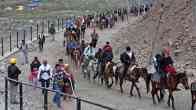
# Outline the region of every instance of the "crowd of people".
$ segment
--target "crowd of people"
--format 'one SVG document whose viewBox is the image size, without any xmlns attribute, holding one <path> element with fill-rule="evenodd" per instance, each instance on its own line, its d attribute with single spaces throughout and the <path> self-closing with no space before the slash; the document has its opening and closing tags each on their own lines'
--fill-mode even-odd
<svg viewBox="0 0 196 110">
<path fill-rule="evenodd" d="M 124 8 L 122 9 L 115 10 L 111 13 L 103 14 L 93 16 L 91 15 L 80 17 L 74 20 L 75 25 L 70 27 L 70 26 L 66 27 L 64 33 L 65 40 L 63 42 L 63 46 L 66 47 L 68 54 L 73 54 L 75 50 L 79 49 L 80 55 L 79 59 L 82 64 L 83 68 L 88 67 L 91 60 L 96 60 L 97 67 L 101 67 L 101 71 L 94 73 L 93 80 L 99 75 L 103 75 L 107 63 L 109 62 L 113 63 L 113 56 L 114 58 L 113 49 L 111 44 L 108 40 L 103 47 L 96 47 L 99 39 L 99 35 L 96 30 L 96 28 L 100 28 L 101 30 L 105 28 L 112 28 L 114 24 L 118 21 L 119 17 L 124 22 L 124 17 L 128 16 L 128 11 Z M 57 91 L 53 97 L 53 101 L 57 106 L 57 107 L 61 108 L 61 99 L 62 95 L 59 93 L 61 92 L 69 94 L 74 94 L 75 86 L 75 81 L 73 73 L 70 69 L 70 65 L 65 63 L 63 59 L 58 60 L 54 67 L 51 66 L 46 59 L 41 62 L 36 56 L 30 65 L 30 73 L 28 77 L 29 81 L 31 81 L 36 87 L 40 82 L 41 87 L 48 88 L 52 85 L 52 88 Z M 155 69 L 154 80 L 160 81 L 161 89 L 161 96 L 163 97 L 166 81 L 165 79 L 170 75 L 176 75 L 176 70 L 173 65 L 173 61 L 170 55 L 170 49 L 166 48 L 162 53 L 158 53 L 152 58 L 152 62 Z M 124 78 L 128 74 L 127 72 L 130 67 L 137 64 L 136 56 L 133 50 L 130 46 L 127 46 L 124 52 L 120 54 L 120 60 L 124 67 L 123 76 Z M 8 68 L 8 77 L 15 80 L 18 80 L 20 73 L 21 75 L 21 71 L 16 65 L 16 58 L 10 59 L 10 64 Z M 10 97 L 11 95 L 10 101 L 13 105 L 18 103 L 16 98 L 17 88 L 18 83 L 14 82 L 15 81 L 10 81 Z M 23 56 L 24 62 L 21 64 L 28 64 L 28 47 L 25 43 L 25 41 L 22 41 L 21 50 Z M 92 28 L 93 32 L 91 34 L 91 43 L 86 43 L 84 38 L 86 30 L 86 28 Z M 45 37 L 42 33 L 39 37 L 39 45 L 40 51 L 43 51 L 43 45 L 45 42 Z M 56 32 L 53 24 L 48 32 L 53 36 L 53 40 L 55 40 L 55 34 Z M 42 92 L 44 95 L 45 91 L 43 88 Z M 64 97 L 65 101 L 68 98 Z"/>
<path fill-rule="evenodd" d="M 64 63 L 63 59 L 59 59 L 54 68 L 49 64 L 47 60 L 43 60 L 42 64 L 36 56 L 30 65 L 30 73 L 28 77 L 29 81 L 37 87 L 40 82 L 41 87 L 48 88 L 52 85 L 52 88 L 57 91 L 54 96 L 53 98 L 53 102 L 60 108 L 61 108 L 61 96 L 60 92 L 72 95 L 73 92 L 75 88 L 74 79 L 74 77 L 70 69 L 70 68 L 69 64 L 64 64 Z M 10 64 L 8 68 L 8 77 L 15 80 L 18 80 L 20 73 L 21 75 L 21 71 L 16 65 L 16 58 L 11 58 L 10 60 Z M 16 96 L 18 83 L 11 81 L 10 84 L 10 103 L 14 104 L 18 104 Z M 45 92 L 44 88 L 42 91 L 43 95 Z M 63 98 L 66 100 L 66 97 Z"/>
</svg>

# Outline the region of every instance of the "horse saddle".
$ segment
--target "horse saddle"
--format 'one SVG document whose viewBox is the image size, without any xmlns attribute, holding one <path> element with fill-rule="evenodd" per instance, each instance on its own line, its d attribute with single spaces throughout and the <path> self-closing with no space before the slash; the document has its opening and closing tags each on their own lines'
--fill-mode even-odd
<svg viewBox="0 0 196 110">
<path fill-rule="evenodd" d="M 129 69 L 130 71 L 131 72 L 138 66 L 134 65 Z"/>
<path fill-rule="evenodd" d="M 128 71 L 130 71 L 126 73 L 129 73 L 125 75 L 128 75 L 125 77 L 130 77 L 131 79 L 136 80 L 136 73 L 132 72 L 134 71 L 134 69 L 138 66 L 134 65 L 130 67 Z"/>
</svg>

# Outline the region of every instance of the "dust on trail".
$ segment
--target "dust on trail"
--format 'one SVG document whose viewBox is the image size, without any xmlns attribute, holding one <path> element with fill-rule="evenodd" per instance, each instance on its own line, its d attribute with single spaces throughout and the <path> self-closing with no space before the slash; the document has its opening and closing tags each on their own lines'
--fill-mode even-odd
<svg viewBox="0 0 196 110">
<path fill-rule="evenodd" d="M 137 96 L 129 97 L 129 93 L 130 85 L 127 81 L 125 85 L 124 84 L 124 89 L 125 93 L 121 94 L 119 90 L 119 86 L 114 86 L 110 89 L 108 89 L 103 85 L 101 85 L 97 82 L 93 83 L 93 82 L 90 83 L 84 79 L 82 77 L 79 70 L 72 68 L 74 72 L 76 79 L 76 92 L 80 97 L 105 105 L 121 110 L 167 110 L 169 109 L 165 103 L 162 103 L 158 105 L 153 105 L 152 102 L 151 96 L 149 93 L 147 96 L 143 80 L 140 81 L 139 86 L 142 95 L 142 99 L 139 99 Z M 62 45 L 63 37 L 63 33 L 61 32 L 56 35 L 56 41 L 53 43 L 49 37 L 46 42 L 43 53 L 38 53 L 38 51 L 34 51 L 29 53 L 29 61 L 32 61 L 34 56 L 38 56 L 41 61 L 44 59 L 48 59 L 49 64 L 54 65 L 58 58 L 64 58 L 66 62 L 70 62 L 70 58 L 65 55 L 65 50 Z M 113 29 L 107 29 L 102 31 L 98 30 L 100 37 L 98 44 L 98 47 L 102 47 L 106 41 L 111 41 L 112 46 L 113 44 L 114 52 L 118 50 L 119 46 L 126 46 L 127 43 L 124 43 L 124 38 L 120 38 L 119 33 L 119 32 L 124 30 L 128 25 L 135 23 L 137 19 L 130 16 L 129 23 L 125 22 L 121 22 L 117 23 Z M 24 110 L 43 110 L 43 96 L 40 90 L 28 87 L 24 87 Z M 188 91 L 182 91 L 175 94 L 175 104 L 177 110 L 187 110 L 188 107 L 190 107 L 190 95 Z M 22 69 L 22 74 L 20 77 L 21 80 L 26 81 L 29 73 L 29 65 L 24 66 L 20 66 Z M 69 101 L 68 103 L 64 102 L 64 110 L 75 110 L 76 108 L 75 101 Z M 102 109 L 88 104 L 82 103 L 82 110 L 102 110 Z M 49 103 L 49 110 L 59 110 L 52 103 L 52 95 L 50 92 Z M 88 28 L 86 36 L 89 41 L 89 37 L 92 30 Z M 2 83 L 0 86 L 3 91 L 4 84 L 3 79 L 1 79 Z M 1 99 L 1 104 L 4 104 L 3 98 L 4 99 L 3 95 L 0 95 Z M 11 106 L 10 108 L 17 110 L 20 107 Z M 119 57 L 119 52 L 115 52 L 115 56 Z M 19 59 L 19 54 L 14 55 Z M 7 63 L 6 59 L 4 63 Z M 120 39 L 120 43 L 118 40 Z M 188 103 L 189 101 L 189 104 L 185 104 Z M 119 50 L 122 51 L 124 50 Z"/>
</svg>

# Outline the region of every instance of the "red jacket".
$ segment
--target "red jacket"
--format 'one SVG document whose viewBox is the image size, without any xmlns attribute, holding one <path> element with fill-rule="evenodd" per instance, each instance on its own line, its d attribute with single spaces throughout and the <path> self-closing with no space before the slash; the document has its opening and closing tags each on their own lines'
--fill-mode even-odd
<svg viewBox="0 0 196 110">
<path fill-rule="evenodd" d="M 112 47 L 110 45 L 106 45 L 103 47 L 103 51 L 106 52 L 112 52 Z"/>
<path fill-rule="evenodd" d="M 171 74 L 175 74 L 174 75 L 176 74 L 176 69 L 172 66 L 169 65 L 164 68 L 164 72 Z"/>
</svg>

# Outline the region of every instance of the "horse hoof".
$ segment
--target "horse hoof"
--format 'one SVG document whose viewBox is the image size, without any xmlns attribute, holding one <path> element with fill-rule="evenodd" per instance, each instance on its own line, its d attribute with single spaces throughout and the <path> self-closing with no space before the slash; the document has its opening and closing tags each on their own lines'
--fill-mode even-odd
<svg viewBox="0 0 196 110">
<path fill-rule="evenodd" d="M 170 107 L 170 103 L 169 102 L 167 103 L 168 107 Z"/>
<path fill-rule="evenodd" d="M 135 95 L 131 94 L 130 94 L 131 97 Z"/>
</svg>

